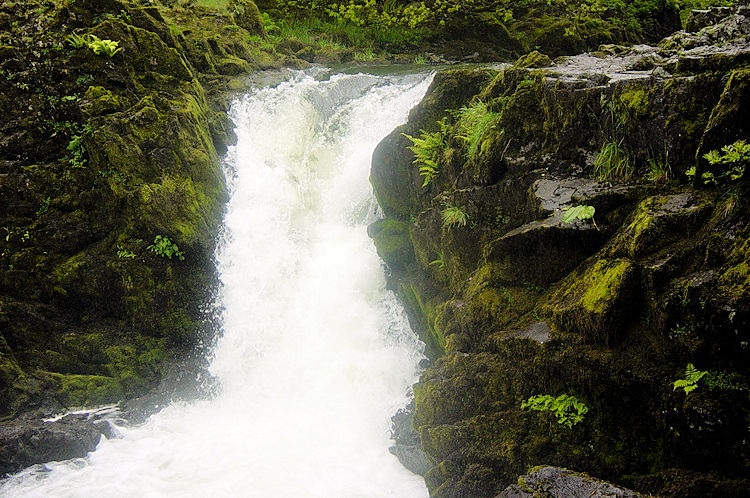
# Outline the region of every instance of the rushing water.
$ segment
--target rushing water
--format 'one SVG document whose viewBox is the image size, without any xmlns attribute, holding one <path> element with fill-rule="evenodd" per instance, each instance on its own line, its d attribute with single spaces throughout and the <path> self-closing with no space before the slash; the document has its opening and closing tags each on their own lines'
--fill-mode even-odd
<svg viewBox="0 0 750 498">
<path fill-rule="evenodd" d="M 118 427 L 120 438 L 101 441 L 96 451 L 81 459 L 36 466 L 5 481 L 0 496 L 108 497 L 207 496 L 289 497 L 426 497 L 423 480 L 404 469 L 390 453 L 390 416 L 407 401 L 409 387 L 415 381 L 422 350 L 393 294 L 386 290 L 382 265 L 365 230 L 378 212 L 368 180 L 371 153 L 379 140 L 405 120 L 409 109 L 424 95 L 430 78 L 426 75 L 377 76 L 364 74 L 331 76 L 319 71 L 299 72 L 292 79 L 273 88 L 258 89 L 235 103 L 232 112 L 239 140 L 226 159 L 226 173 L 231 192 L 218 259 L 222 282 L 223 334 L 214 349 L 210 369 L 222 386 L 214 399 L 171 405 L 138 427 Z"/>
</svg>

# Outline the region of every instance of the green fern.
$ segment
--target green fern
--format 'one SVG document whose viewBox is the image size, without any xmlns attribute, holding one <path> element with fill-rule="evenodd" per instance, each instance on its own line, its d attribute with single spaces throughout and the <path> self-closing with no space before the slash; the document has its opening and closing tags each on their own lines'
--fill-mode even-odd
<svg viewBox="0 0 750 498">
<path fill-rule="evenodd" d="M 437 122 L 439 126 L 439 130 L 434 132 L 427 132 L 424 130 L 420 130 L 420 137 L 413 137 L 407 134 L 401 134 L 410 140 L 414 145 L 406 147 L 413 152 L 415 157 L 412 163 L 419 167 L 419 173 L 424 179 L 422 187 L 428 186 L 439 173 L 438 160 L 440 155 L 447 145 L 445 139 L 449 127 L 445 118 Z"/>
<path fill-rule="evenodd" d="M 554 414 L 557 419 L 558 424 L 571 428 L 575 425 L 583 420 L 585 415 L 589 410 L 586 405 L 573 396 L 567 394 L 563 394 L 556 397 L 549 395 L 539 395 L 533 396 L 521 403 L 521 409 L 529 409 L 535 411 L 548 411 Z"/>
<path fill-rule="evenodd" d="M 679 379 L 673 382 L 673 391 L 682 388 L 687 396 L 688 394 L 698 387 L 697 385 L 698 381 L 708 373 L 707 371 L 700 371 L 696 369 L 692 363 L 688 363 L 686 367 L 684 379 Z"/>
</svg>

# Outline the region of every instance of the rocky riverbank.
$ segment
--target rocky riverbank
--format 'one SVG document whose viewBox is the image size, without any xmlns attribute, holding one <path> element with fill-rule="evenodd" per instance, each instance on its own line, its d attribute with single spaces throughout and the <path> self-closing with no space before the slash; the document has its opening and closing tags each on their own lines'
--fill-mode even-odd
<svg viewBox="0 0 750 498">
<path fill-rule="evenodd" d="M 748 417 L 750 413 L 748 245 L 749 237 L 746 168 L 750 163 L 747 120 L 750 18 L 747 6 L 693 14 L 687 28 L 652 46 L 602 46 L 594 52 L 554 60 L 540 53 L 528 54 L 507 70 L 458 70 L 439 73 L 423 102 L 412 111 L 409 122 L 381 142 L 374 154 L 371 180 L 387 218 L 370 227 L 370 233 L 435 362 L 416 385 L 413 423 L 431 468 L 424 475 L 433 496 L 495 496 L 531 466 L 545 464 L 574 468 L 659 496 L 741 496 L 748 488 Z"/>
</svg>

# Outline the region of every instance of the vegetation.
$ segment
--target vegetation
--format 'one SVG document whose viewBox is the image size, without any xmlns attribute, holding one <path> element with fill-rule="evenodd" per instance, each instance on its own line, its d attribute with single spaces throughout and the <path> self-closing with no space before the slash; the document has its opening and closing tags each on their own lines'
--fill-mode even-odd
<svg viewBox="0 0 750 498">
<path fill-rule="evenodd" d="M 112 57 L 123 49 L 118 46 L 119 42 L 106 39 L 103 40 L 92 34 L 85 35 L 71 34 L 66 40 L 71 47 L 78 49 L 86 47 L 93 51 L 94 54 L 100 55 L 104 55 L 108 57 Z"/>
<path fill-rule="evenodd" d="M 738 182 L 743 178 L 746 166 L 750 166 L 750 145 L 744 140 L 739 140 L 731 144 L 722 147 L 721 151 L 713 150 L 703 155 L 703 158 L 713 167 L 714 171 L 706 171 L 701 176 L 704 185 L 717 185 Z M 688 174 L 695 174 L 695 169 L 691 169 Z"/>
<path fill-rule="evenodd" d="M 692 363 L 688 363 L 685 370 L 684 378 L 674 381 L 673 386 L 673 391 L 682 388 L 687 396 L 688 394 L 698 387 L 697 383 L 709 372 L 705 371 L 700 371 L 696 369 Z"/>
<path fill-rule="evenodd" d="M 402 134 L 414 144 L 408 148 L 413 152 L 415 157 L 412 163 L 419 166 L 419 173 L 424 179 L 422 186 L 423 188 L 429 185 L 439 173 L 439 169 L 438 162 L 441 154 L 446 147 L 446 139 L 449 129 L 446 119 L 443 119 L 437 123 L 440 128 L 435 132 L 420 131 L 420 137 L 413 137 L 407 134 Z"/>
<path fill-rule="evenodd" d="M 153 244 L 147 246 L 147 249 L 159 256 L 167 258 L 171 260 L 173 256 L 181 260 L 185 259 L 183 254 L 179 249 L 177 245 L 171 241 L 167 236 L 157 235 L 154 240 Z"/>
<path fill-rule="evenodd" d="M 549 395 L 539 395 L 533 396 L 521 403 L 521 409 L 527 409 L 535 411 L 544 411 L 551 412 L 556 418 L 558 424 L 564 425 L 569 428 L 583 421 L 585 415 L 589 410 L 586 405 L 573 396 L 567 394 L 563 394 L 556 397 Z"/>
<path fill-rule="evenodd" d="M 489 130 L 496 125 L 500 117 L 499 113 L 490 112 L 486 103 L 479 100 L 467 106 L 462 107 L 459 111 L 455 112 L 457 119 L 457 131 L 456 136 L 460 139 L 464 140 L 467 144 L 466 157 L 469 161 L 475 161 L 480 152 L 481 145 Z"/>
<path fill-rule="evenodd" d="M 455 226 L 465 227 L 470 219 L 464 209 L 459 206 L 451 205 L 447 205 L 441 212 L 442 222 L 444 227 L 449 228 Z"/>
<path fill-rule="evenodd" d="M 593 176 L 598 180 L 603 181 L 625 181 L 630 179 L 634 171 L 632 161 L 623 146 L 623 140 L 606 142 L 602 147 L 594 162 Z"/>
</svg>

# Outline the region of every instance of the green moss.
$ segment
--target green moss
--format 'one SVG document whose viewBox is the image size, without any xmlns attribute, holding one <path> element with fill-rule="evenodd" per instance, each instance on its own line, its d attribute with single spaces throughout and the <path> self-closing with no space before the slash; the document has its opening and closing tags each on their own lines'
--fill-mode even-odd
<svg viewBox="0 0 750 498">
<path fill-rule="evenodd" d="M 515 62 L 514 66 L 521 68 L 541 68 L 553 65 L 552 60 L 547 55 L 543 54 L 536 50 L 535 50 L 522 56 Z"/>
<path fill-rule="evenodd" d="M 653 88 L 640 84 L 632 83 L 627 85 L 623 85 L 612 97 L 614 106 L 619 119 L 627 126 L 636 126 L 642 120 L 648 117 L 653 107 L 651 102 L 653 92 Z"/>
<path fill-rule="evenodd" d="M 601 259 L 595 261 L 585 272 L 577 273 L 561 282 L 549 298 L 547 308 L 552 314 L 554 320 L 559 326 L 579 333 L 591 340 L 608 344 L 618 338 L 627 326 L 627 318 L 634 303 L 632 299 L 638 275 L 635 267 L 632 262 L 626 259 L 605 260 Z"/>
<path fill-rule="evenodd" d="M 720 302 L 728 304 L 734 307 L 747 306 L 750 302 L 750 239 L 746 239 L 735 244 L 728 258 L 727 263 L 721 270 L 718 279 L 718 298 Z"/>
<path fill-rule="evenodd" d="M 378 253 L 383 260 L 392 268 L 397 269 L 403 269 L 409 264 L 414 261 L 414 251 L 409 233 L 410 225 L 404 222 L 386 219 L 374 223 L 368 227 L 368 234 L 372 237 Z"/>
<path fill-rule="evenodd" d="M 436 313 L 435 305 L 430 301 L 423 298 L 417 286 L 410 284 L 402 283 L 399 288 L 399 294 L 406 303 L 407 308 L 411 310 L 417 314 L 417 319 L 424 332 L 419 335 L 426 344 L 426 354 L 431 358 L 436 358 L 445 354 L 445 347 L 446 341 L 445 337 L 435 325 Z"/>
<path fill-rule="evenodd" d="M 40 374 L 53 381 L 58 388 L 58 401 L 67 407 L 77 407 L 94 406 L 119 401 L 124 396 L 121 387 L 117 380 L 111 377 L 96 375 L 61 374 L 50 372 Z"/>
</svg>

